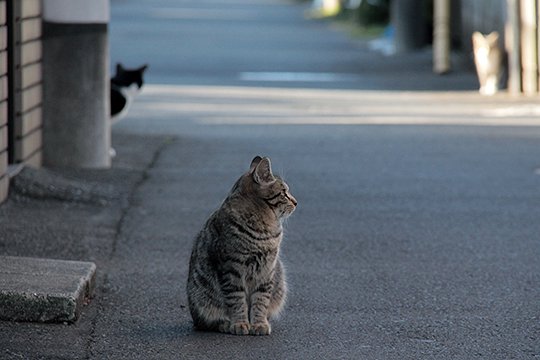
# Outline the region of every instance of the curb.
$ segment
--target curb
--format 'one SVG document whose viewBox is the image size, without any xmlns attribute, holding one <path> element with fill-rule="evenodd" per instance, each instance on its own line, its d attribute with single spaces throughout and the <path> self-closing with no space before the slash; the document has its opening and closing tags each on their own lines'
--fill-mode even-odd
<svg viewBox="0 0 540 360">
<path fill-rule="evenodd" d="M 96 265 L 91 262 L 72 261 L 6 256 L 0 256 L 0 320 L 39 322 L 75 322 L 78 318 L 86 301 L 92 296 L 95 284 Z"/>
</svg>

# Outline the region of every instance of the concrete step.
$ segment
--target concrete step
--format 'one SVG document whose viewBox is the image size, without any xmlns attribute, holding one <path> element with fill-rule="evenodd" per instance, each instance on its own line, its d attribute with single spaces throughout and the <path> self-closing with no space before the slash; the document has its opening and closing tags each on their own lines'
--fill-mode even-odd
<svg viewBox="0 0 540 360">
<path fill-rule="evenodd" d="M 95 263 L 87 262 L 4 256 L 0 256 L 0 320 L 40 322 L 73 322 L 77 320 L 84 304 L 92 295 L 94 289 L 96 268 Z"/>
</svg>

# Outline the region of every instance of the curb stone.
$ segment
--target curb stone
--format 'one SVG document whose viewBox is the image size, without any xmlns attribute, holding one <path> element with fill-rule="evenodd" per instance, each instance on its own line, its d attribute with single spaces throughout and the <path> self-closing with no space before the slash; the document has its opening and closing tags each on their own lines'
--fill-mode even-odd
<svg viewBox="0 0 540 360">
<path fill-rule="evenodd" d="M 58 260 L 6 256 L 0 256 L 0 320 L 35 322 L 66 322 L 71 323 L 77 320 L 85 303 L 93 294 L 95 284 L 96 264 L 89 262 Z"/>
</svg>

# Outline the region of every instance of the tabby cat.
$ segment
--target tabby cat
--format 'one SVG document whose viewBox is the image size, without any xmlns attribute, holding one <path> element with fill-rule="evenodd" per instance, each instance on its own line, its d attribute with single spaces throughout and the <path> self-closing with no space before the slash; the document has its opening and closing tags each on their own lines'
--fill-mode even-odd
<svg viewBox="0 0 540 360">
<path fill-rule="evenodd" d="M 284 306 L 287 288 L 283 266 L 279 258 L 280 245 L 283 235 L 282 222 L 296 209 L 297 201 L 290 193 L 287 185 L 283 180 L 272 173 L 270 158 L 257 156 L 253 159 L 249 170 L 239 178 L 219 209 L 213 213 L 197 236 L 192 249 L 187 286 L 188 302 L 195 329 L 217 331 L 239 335 L 270 335 L 271 329 L 268 319 L 278 314 Z"/>
</svg>

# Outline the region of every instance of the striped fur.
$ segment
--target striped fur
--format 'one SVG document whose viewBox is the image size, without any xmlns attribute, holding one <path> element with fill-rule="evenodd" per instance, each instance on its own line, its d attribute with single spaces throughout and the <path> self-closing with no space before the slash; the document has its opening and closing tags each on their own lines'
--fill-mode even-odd
<svg viewBox="0 0 540 360">
<path fill-rule="evenodd" d="M 268 319 L 281 311 L 285 301 L 287 289 L 284 269 L 279 257 L 279 248 L 283 235 L 282 221 L 294 211 L 297 203 L 283 180 L 273 175 L 269 158 L 258 157 L 253 158 L 249 171 L 240 177 L 219 209 L 213 213 L 197 236 L 192 249 L 187 286 L 188 301 L 195 329 L 217 331 L 240 335 L 268 335 L 272 331 Z"/>
</svg>

